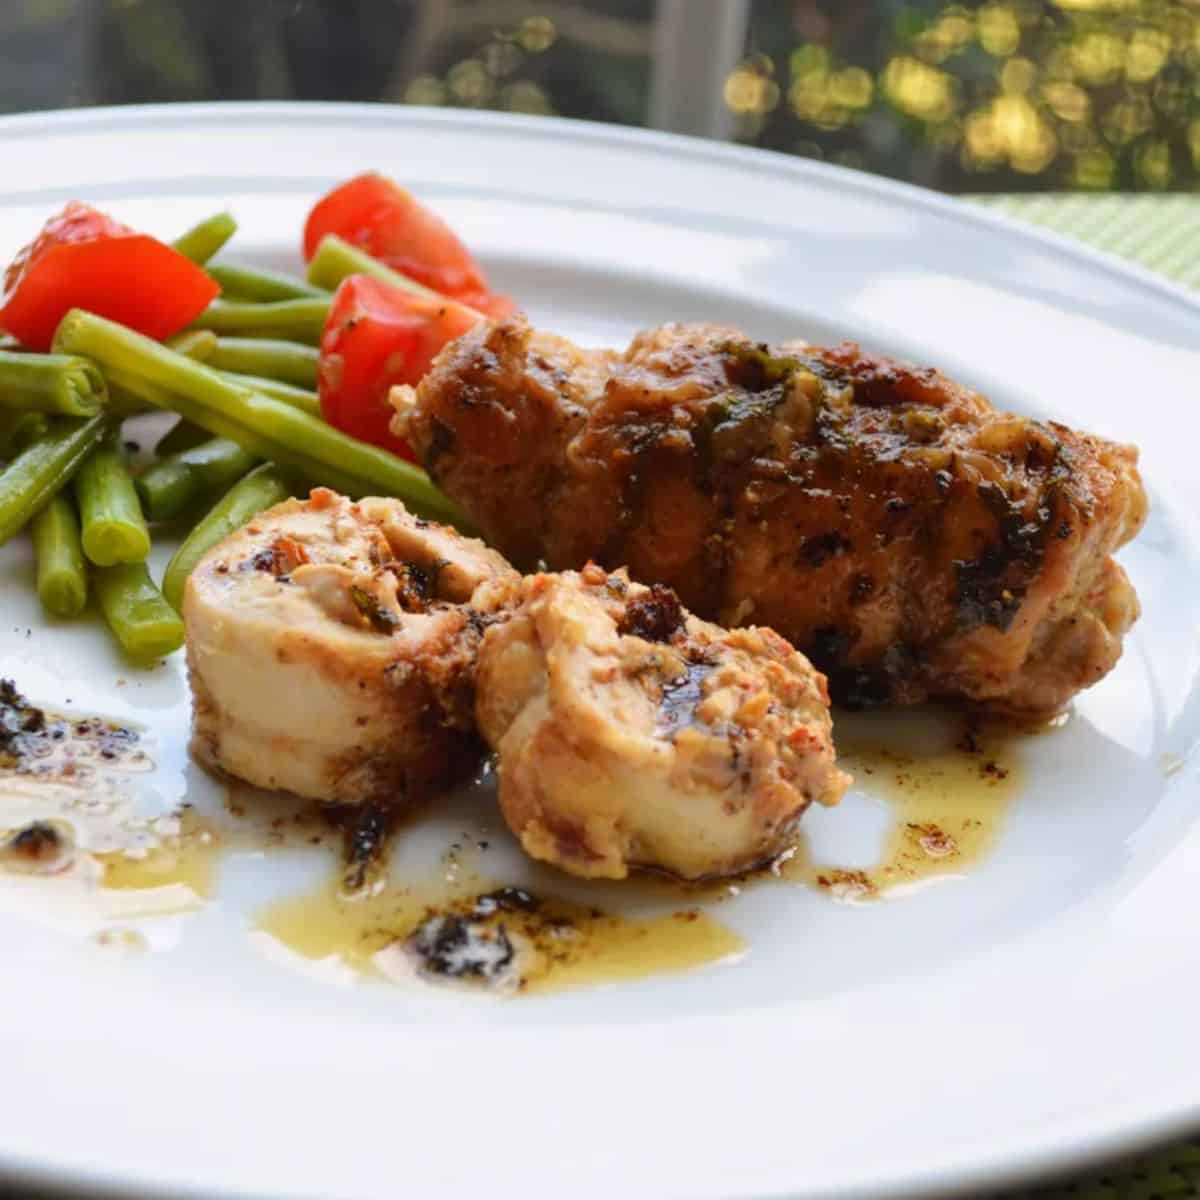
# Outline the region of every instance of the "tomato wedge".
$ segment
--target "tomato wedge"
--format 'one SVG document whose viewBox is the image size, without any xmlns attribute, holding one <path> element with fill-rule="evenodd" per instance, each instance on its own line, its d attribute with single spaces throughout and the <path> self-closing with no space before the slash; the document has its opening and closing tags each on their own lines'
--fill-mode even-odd
<svg viewBox="0 0 1200 1200">
<path fill-rule="evenodd" d="M 459 303 L 475 310 L 492 320 L 500 320 L 512 315 L 519 310 L 513 299 L 506 295 L 488 292 L 478 293 L 467 292 L 454 297 Z"/>
<path fill-rule="evenodd" d="M 377 173 L 367 173 L 349 180 L 323 197 L 311 211 L 304 230 L 304 256 L 309 261 L 326 235 L 335 233 L 395 270 L 436 291 L 496 318 L 510 314 L 516 309 L 510 298 L 491 295 L 485 275 L 464 245 L 445 222 L 396 183 Z"/>
<path fill-rule="evenodd" d="M 324 418 L 333 426 L 356 438 L 386 448 L 410 460 L 414 457 L 407 444 L 390 432 L 392 411 L 387 399 L 391 386 L 418 383 L 442 347 L 474 326 L 480 314 L 452 300 L 432 300 L 405 292 L 385 282 L 361 274 L 343 280 L 335 294 L 320 346 L 318 386 Z"/>
<path fill-rule="evenodd" d="M 202 269 L 166 244 L 119 223 L 86 204 L 73 202 L 46 224 L 36 239 L 18 254 L 5 273 L 0 326 L 31 350 L 49 350 L 57 326 L 68 310 L 78 307 L 118 322 L 156 339 L 167 338 L 191 323 L 219 293 L 219 286 Z"/>
</svg>

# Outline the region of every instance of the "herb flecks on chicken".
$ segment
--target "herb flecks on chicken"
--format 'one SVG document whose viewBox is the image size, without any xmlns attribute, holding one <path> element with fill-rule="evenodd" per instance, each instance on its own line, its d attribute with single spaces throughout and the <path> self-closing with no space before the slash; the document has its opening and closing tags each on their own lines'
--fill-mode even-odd
<svg viewBox="0 0 1200 1200">
<path fill-rule="evenodd" d="M 771 629 L 726 630 L 691 616 L 664 587 L 645 588 L 620 571 L 609 574 L 592 563 L 579 573 L 539 574 L 480 588 L 475 604 L 499 603 L 510 619 L 490 625 L 480 648 L 476 711 L 480 730 L 497 754 L 500 808 L 528 854 L 582 877 L 623 879 L 632 869 L 649 868 L 690 879 L 734 874 L 768 861 L 785 849 L 802 814 L 811 803 L 836 804 L 849 780 L 836 766 L 825 678 Z"/>
<path fill-rule="evenodd" d="M 626 352 L 584 350 L 515 319 L 479 327 L 445 347 L 417 391 L 396 389 L 397 427 L 409 438 L 438 484 L 468 509 L 492 543 L 520 565 L 570 569 L 592 560 L 675 590 L 689 610 L 724 624 L 773 626 L 827 672 L 834 697 L 853 704 L 914 703 L 932 695 L 966 699 L 1000 712 L 1052 713 L 1111 669 L 1138 611 L 1137 597 L 1111 554 L 1136 534 L 1147 512 L 1134 449 L 1043 421 L 1006 414 L 938 372 L 868 355 L 855 346 L 757 345 L 732 328 L 669 325 L 637 336 Z"/>
<path fill-rule="evenodd" d="M 499 554 L 447 527 L 417 518 L 393 499 L 366 498 L 356 503 L 319 488 L 305 501 L 289 500 L 261 514 L 208 553 L 189 578 L 183 606 L 194 704 L 193 753 L 202 763 L 254 784 L 334 804 L 373 806 L 348 825 L 348 890 L 365 883 L 389 818 L 382 808 L 439 787 L 468 770 L 482 752 L 473 719 L 475 656 L 486 623 L 469 602 L 476 587 L 485 581 L 517 578 Z"/>
</svg>

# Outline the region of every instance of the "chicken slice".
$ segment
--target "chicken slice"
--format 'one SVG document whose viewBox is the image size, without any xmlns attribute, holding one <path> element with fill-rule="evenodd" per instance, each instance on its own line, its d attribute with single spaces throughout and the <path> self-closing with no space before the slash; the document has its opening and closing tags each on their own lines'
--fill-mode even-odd
<svg viewBox="0 0 1200 1200">
<path fill-rule="evenodd" d="M 1110 556 L 1138 532 L 1147 512 L 1134 449 L 1045 421 L 1010 415 L 934 370 L 866 354 L 856 346 L 760 345 L 727 326 L 671 325 L 644 332 L 623 352 L 583 350 L 515 319 L 478 327 L 445 347 L 417 389 L 394 389 L 397 424 L 444 490 L 467 508 L 490 541 L 522 567 L 542 560 L 552 569 L 578 568 L 590 559 L 673 588 L 693 612 L 721 623 L 771 625 L 827 672 L 834 698 L 850 704 L 917 703 L 930 696 L 965 700 L 1005 713 L 1050 714 L 1111 669 L 1139 609 L 1133 588 Z"/>
<path fill-rule="evenodd" d="M 472 714 L 475 658 L 485 621 L 469 603 L 472 592 L 483 582 L 517 579 L 500 555 L 444 526 L 415 518 L 396 500 L 366 499 L 356 503 L 319 488 L 307 501 L 289 500 L 265 512 L 211 551 L 188 579 L 184 605 L 189 675 L 194 698 L 193 753 L 198 761 L 259 786 L 337 804 L 396 801 L 415 788 L 436 787 L 475 762 L 479 748 Z"/>
<path fill-rule="evenodd" d="M 481 731 L 498 755 L 499 797 L 503 815 L 529 854 L 579 876 L 621 879 L 633 868 L 658 869 L 686 879 L 726 875 L 760 864 L 778 852 L 809 803 L 836 804 L 849 780 L 835 765 L 825 678 L 782 638 L 769 629 L 726 630 L 689 615 L 669 589 L 632 584 L 624 570 L 610 574 L 591 564 L 582 573 L 534 574 L 513 587 L 482 588 L 476 602 L 510 608 L 513 616 L 488 628 L 480 650 L 476 713 Z"/>
</svg>

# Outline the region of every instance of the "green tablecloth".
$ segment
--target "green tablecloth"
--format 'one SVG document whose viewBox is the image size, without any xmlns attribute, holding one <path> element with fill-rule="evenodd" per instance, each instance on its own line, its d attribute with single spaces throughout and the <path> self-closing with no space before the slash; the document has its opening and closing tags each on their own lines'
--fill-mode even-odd
<svg viewBox="0 0 1200 1200">
<path fill-rule="evenodd" d="M 976 202 L 1007 214 L 1073 236 L 1096 247 L 1130 259 L 1181 284 L 1200 288 L 1200 194 L 1193 194 L 1124 196 L 1048 195 L 972 197 Z"/>
<path fill-rule="evenodd" d="M 999 1195 L 994 1200 L 1169 1200 L 1189 1200 L 1200 1195 L 1200 1139 L 1193 1139 L 1089 1172 L 1061 1185 Z"/>
<path fill-rule="evenodd" d="M 1140 196 L 993 196 L 973 198 L 977 203 L 1078 238 L 1096 247 L 1130 259 L 1181 284 L 1200 288 L 1200 195 Z M 1200 1200 L 1200 1134 L 1193 1138 L 1084 1175 L 1058 1186 L 1005 1194 L 1004 1200 L 1164 1200 Z"/>
</svg>

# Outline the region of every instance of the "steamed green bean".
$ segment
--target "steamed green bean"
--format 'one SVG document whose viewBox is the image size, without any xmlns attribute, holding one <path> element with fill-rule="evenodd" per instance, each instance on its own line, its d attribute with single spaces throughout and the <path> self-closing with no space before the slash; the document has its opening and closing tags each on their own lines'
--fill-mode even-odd
<svg viewBox="0 0 1200 1200">
<path fill-rule="evenodd" d="M 150 549 L 150 536 L 134 484 L 126 467 L 120 442 L 116 435 L 110 435 L 83 463 L 74 481 L 75 492 L 80 512 L 82 545 L 87 558 L 98 566 L 145 561 Z"/>
<path fill-rule="evenodd" d="M 430 299 L 444 299 L 441 294 L 392 269 L 337 235 L 331 234 L 323 238 L 308 266 L 307 277 L 310 283 L 333 290 L 348 276 L 362 274 L 387 282 L 400 289 Z"/>
<path fill-rule="evenodd" d="M 197 329 L 185 332 L 167 340 L 165 344 L 176 352 L 199 361 L 206 361 L 217 348 L 217 337 L 213 331 L 205 329 Z"/>
<path fill-rule="evenodd" d="M 158 407 L 176 412 L 218 436 L 231 438 L 253 455 L 276 462 L 286 472 L 352 495 L 379 494 L 397 496 L 422 515 L 465 526 L 462 512 L 435 487 L 423 471 L 383 449 L 364 443 L 281 401 L 254 392 L 120 325 L 81 310 L 74 310 L 65 317 L 56 334 L 56 349 L 87 354 L 102 365 L 110 379 Z"/>
<path fill-rule="evenodd" d="M 78 417 L 90 417 L 101 411 L 108 398 L 107 386 L 99 369 L 91 362 L 75 356 L 0 351 L 0 408 L 12 409 Z"/>
<path fill-rule="evenodd" d="M 43 608 L 51 615 L 64 618 L 78 615 L 87 603 L 88 575 L 81 544 L 80 525 L 74 506 L 66 492 L 59 492 L 33 517 L 31 531 L 35 554 L 37 590 Z"/>
<path fill-rule="evenodd" d="M 155 455 L 160 459 L 192 448 L 210 439 L 212 435 L 209 431 L 181 417 L 164 434 L 155 445 Z"/>
<path fill-rule="evenodd" d="M 173 242 L 174 249 L 202 267 L 227 243 L 237 230 L 237 223 L 229 212 L 220 212 L 202 221 Z"/>
<path fill-rule="evenodd" d="M 32 412 L 23 412 L 15 410 L 0 409 L 0 462 L 16 455 L 30 443 L 44 435 L 48 428 L 48 419 L 44 414 Z"/>
<path fill-rule="evenodd" d="M 294 494 L 290 482 L 273 464 L 265 463 L 247 475 L 228 492 L 198 524 L 177 550 L 167 566 L 163 580 L 163 593 L 169 603 L 179 612 L 182 608 L 185 586 L 188 577 L 197 564 L 211 548 L 247 523 L 259 513 Z"/>
<path fill-rule="evenodd" d="M 163 657 L 180 648 L 184 640 L 184 626 L 177 612 L 168 604 L 152 580 L 144 563 L 125 563 L 96 569 L 93 574 L 93 585 L 100 610 L 122 649 L 133 658 L 141 660 Z"/>
<path fill-rule="evenodd" d="M 315 388 L 317 384 L 319 356 L 315 348 L 284 340 L 225 337 L 218 337 L 217 348 L 207 361 L 213 368 L 249 375 L 265 377 L 306 388 Z"/>
<path fill-rule="evenodd" d="M 327 296 L 325 289 L 283 273 L 231 263 L 220 263 L 208 267 L 209 274 L 221 285 L 223 298 L 232 300 L 261 302 L 282 301 L 314 296 Z"/>
<path fill-rule="evenodd" d="M 260 338 L 286 339 L 315 345 L 319 342 L 329 313 L 330 299 L 327 295 L 259 303 L 215 299 L 193 323 L 192 329 L 206 329 L 218 333 Z"/>
<path fill-rule="evenodd" d="M 136 488 L 147 516 L 154 521 L 170 520 L 184 512 L 200 499 L 227 489 L 255 466 L 258 460 L 234 442 L 223 438 L 216 438 L 172 455 L 149 467 L 136 481 Z"/>
<path fill-rule="evenodd" d="M 202 362 L 216 347 L 216 334 L 203 330 L 183 334 L 166 341 L 165 345 L 179 353 Z M 110 386 L 107 410 L 114 419 L 123 421 L 127 418 L 143 414 L 150 409 L 145 402 L 121 388 Z"/>
<path fill-rule="evenodd" d="M 44 435 L 31 442 L 0 471 L 0 545 L 8 541 L 59 491 L 71 481 L 85 459 L 98 445 L 108 429 L 108 422 L 103 413 L 88 419 L 62 418 L 53 423 Z"/>
<path fill-rule="evenodd" d="M 221 371 L 224 377 L 253 391 L 280 400 L 315 416 L 320 416 L 321 412 L 320 398 L 316 391 L 301 388 L 277 380 L 227 371 Z"/>
</svg>

